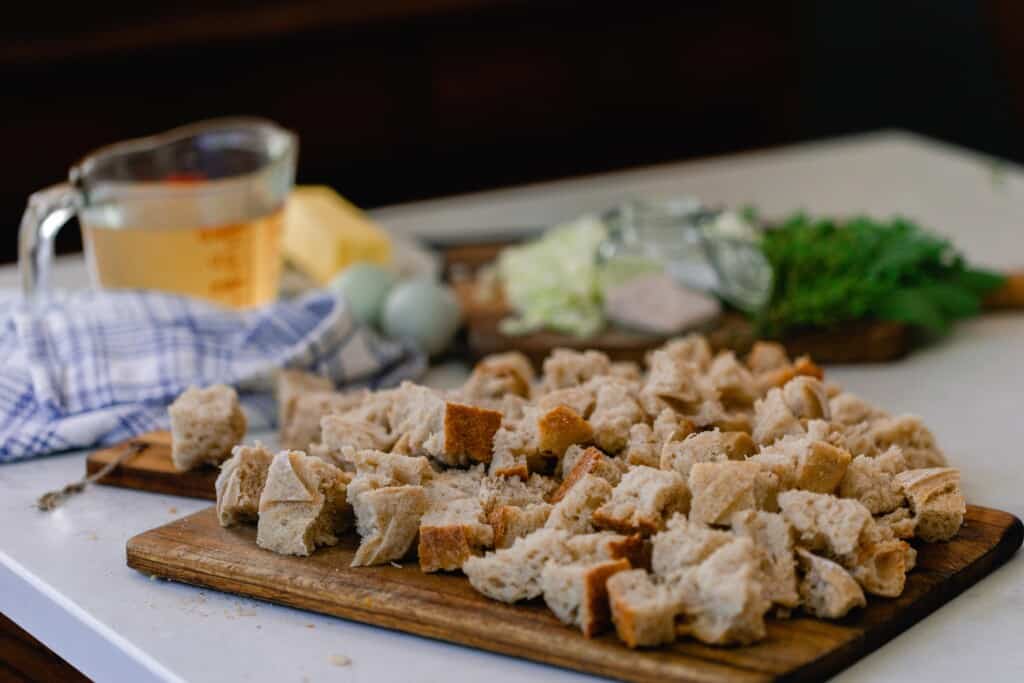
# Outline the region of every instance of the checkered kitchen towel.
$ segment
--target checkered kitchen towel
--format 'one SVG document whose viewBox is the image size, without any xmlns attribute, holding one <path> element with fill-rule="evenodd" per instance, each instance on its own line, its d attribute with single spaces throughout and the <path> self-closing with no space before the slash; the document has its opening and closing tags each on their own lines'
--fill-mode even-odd
<svg viewBox="0 0 1024 683">
<path fill-rule="evenodd" d="M 239 390 L 252 430 L 271 427 L 276 414 L 271 391 L 275 369 L 286 367 L 306 369 L 331 378 L 338 385 L 383 387 L 418 376 L 427 366 L 424 356 L 410 347 L 382 339 L 354 323 L 345 306 L 326 293 L 315 293 L 253 311 L 228 311 L 203 302 L 167 294 L 125 291 L 72 293 L 33 313 L 12 296 L 0 309 L 0 463 L 58 451 L 111 444 L 143 432 L 168 427 L 166 406 L 189 385 L 230 384 Z"/>
</svg>

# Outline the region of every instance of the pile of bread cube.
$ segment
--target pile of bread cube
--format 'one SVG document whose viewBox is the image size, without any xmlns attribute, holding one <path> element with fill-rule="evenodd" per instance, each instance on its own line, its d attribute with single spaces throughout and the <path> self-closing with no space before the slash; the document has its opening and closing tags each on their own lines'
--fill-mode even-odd
<svg viewBox="0 0 1024 683">
<path fill-rule="evenodd" d="M 592 637 L 613 628 L 628 647 L 658 646 L 688 636 L 709 644 L 747 644 L 766 636 L 765 616 L 785 618 L 798 609 L 816 617 L 839 618 L 866 603 L 865 594 L 899 597 L 917 554 L 907 540 L 946 541 L 958 533 L 965 511 L 958 470 L 949 468 L 931 433 L 917 417 L 891 415 L 830 383 L 810 358 L 789 359 L 780 345 L 759 341 L 743 361 L 728 350 L 714 354 L 703 336 L 693 335 L 671 341 L 648 355 L 645 365 L 612 362 L 602 352 L 559 349 L 546 358 L 539 378 L 521 353 L 485 357 L 460 389 L 441 391 L 410 383 L 388 390 L 337 392 L 324 378 L 283 370 L 278 392 L 283 450 L 275 454 L 259 444 L 241 445 L 246 425 L 233 390 L 222 386 L 188 390 L 170 407 L 174 461 L 183 469 L 203 463 L 220 464 L 216 508 L 222 526 L 256 523 L 258 546 L 277 553 L 306 556 L 354 528 L 360 538 L 352 567 L 397 562 L 416 557 L 422 572 L 462 572 L 477 591 L 507 604 L 542 598 L 558 619 Z"/>
</svg>

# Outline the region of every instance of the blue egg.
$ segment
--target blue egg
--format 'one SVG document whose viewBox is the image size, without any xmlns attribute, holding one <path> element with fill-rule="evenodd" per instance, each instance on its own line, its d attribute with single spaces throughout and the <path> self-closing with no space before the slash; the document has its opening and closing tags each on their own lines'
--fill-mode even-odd
<svg viewBox="0 0 1024 683">
<path fill-rule="evenodd" d="M 444 350 L 451 342 L 460 324 L 461 310 L 455 296 L 449 288 L 428 279 L 416 278 L 399 283 L 391 291 L 385 303 L 382 318 L 382 330 L 390 337 L 411 340 L 431 356 Z"/>
<path fill-rule="evenodd" d="M 348 304 L 354 318 L 361 323 L 372 326 L 378 326 L 385 301 L 397 279 L 394 273 L 378 265 L 370 263 L 357 263 L 348 267 L 329 283 L 328 288 L 335 296 L 343 298 Z"/>
</svg>

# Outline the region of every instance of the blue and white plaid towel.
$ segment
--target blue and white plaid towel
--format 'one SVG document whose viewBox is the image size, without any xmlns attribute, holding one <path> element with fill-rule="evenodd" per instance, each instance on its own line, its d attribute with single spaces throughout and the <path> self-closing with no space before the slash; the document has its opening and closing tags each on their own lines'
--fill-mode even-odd
<svg viewBox="0 0 1024 683">
<path fill-rule="evenodd" d="M 233 312 L 191 299 L 166 294 L 127 292 L 82 292 L 69 295 L 34 313 L 15 300 L 0 306 L 0 463 L 53 452 L 114 443 L 146 431 L 168 427 L 166 406 L 189 385 L 230 384 L 239 390 L 252 430 L 271 427 L 276 416 L 271 390 L 276 369 L 283 367 L 306 369 L 331 378 L 338 386 L 387 386 L 418 376 L 427 366 L 423 355 L 404 344 L 383 340 L 354 322 L 345 307 L 328 294 L 316 293 L 256 310 Z"/>
</svg>

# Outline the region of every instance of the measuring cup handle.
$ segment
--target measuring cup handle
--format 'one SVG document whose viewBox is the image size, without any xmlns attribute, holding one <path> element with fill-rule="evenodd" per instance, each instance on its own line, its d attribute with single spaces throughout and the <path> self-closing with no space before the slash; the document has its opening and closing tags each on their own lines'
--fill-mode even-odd
<svg viewBox="0 0 1024 683">
<path fill-rule="evenodd" d="M 21 221 L 19 233 L 19 267 L 23 294 L 26 300 L 43 300 L 49 293 L 49 276 L 54 256 L 54 239 L 61 228 L 77 211 L 81 204 L 79 192 L 67 183 L 61 183 L 37 192 L 31 195 Z"/>
</svg>

